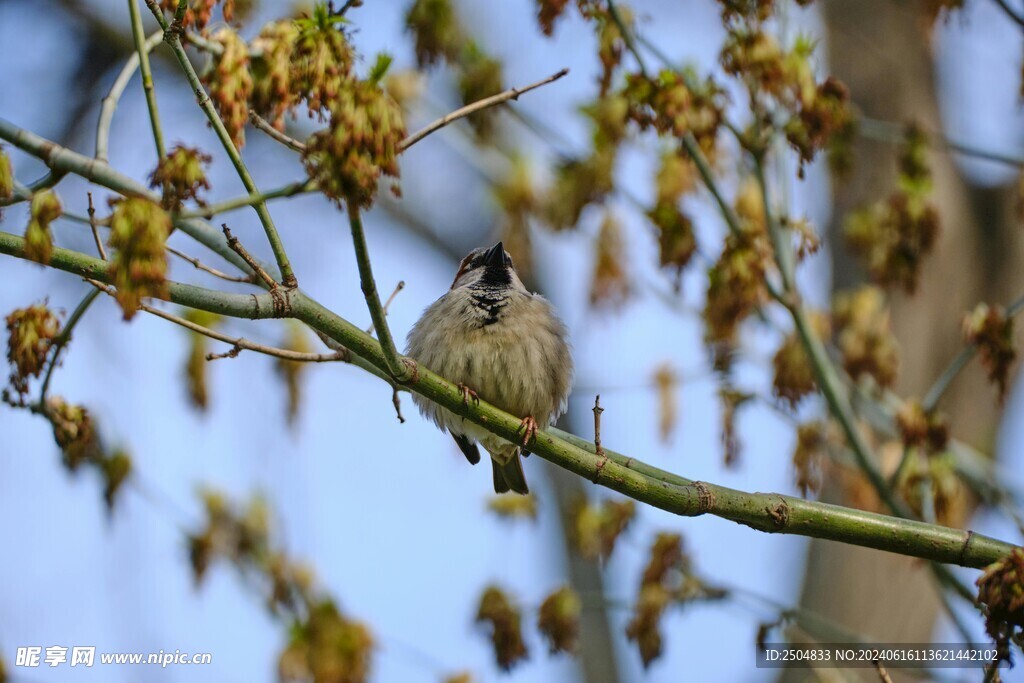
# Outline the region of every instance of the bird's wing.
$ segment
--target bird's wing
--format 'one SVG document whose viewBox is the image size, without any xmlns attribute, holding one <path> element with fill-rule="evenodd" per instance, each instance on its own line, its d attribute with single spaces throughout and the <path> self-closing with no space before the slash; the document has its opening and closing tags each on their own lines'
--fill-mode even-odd
<svg viewBox="0 0 1024 683">
<path fill-rule="evenodd" d="M 474 465 L 478 464 L 481 458 L 477 445 L 471 439 L 464 435 L 452 433 L 454 440 L 470 464 Z"/>
</svg>

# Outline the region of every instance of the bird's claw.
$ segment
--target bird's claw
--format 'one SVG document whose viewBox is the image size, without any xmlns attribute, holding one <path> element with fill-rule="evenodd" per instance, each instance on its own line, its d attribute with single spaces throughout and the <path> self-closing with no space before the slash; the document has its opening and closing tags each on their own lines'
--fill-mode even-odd
<svg viewBox="0 0 1024 683">
<path fill-rule="evenodd" d="M 516 433 L 523 431 L 523 438 L 520 444 L 525 447 L 536 434 L 538 430 L 538 425 L 535 419 L 531 416 L 527 416 L 522 419 L 519 428 Z"/>
<path fill-rule="evenodd" d="M 471 398 L 475 404 L 479 404 L 480 400 L 478 394 L 473 390 L 464 384 L 460 383 L 457 386 L 462 394 L 462 403 L 467 407 Z"/>
</svg>

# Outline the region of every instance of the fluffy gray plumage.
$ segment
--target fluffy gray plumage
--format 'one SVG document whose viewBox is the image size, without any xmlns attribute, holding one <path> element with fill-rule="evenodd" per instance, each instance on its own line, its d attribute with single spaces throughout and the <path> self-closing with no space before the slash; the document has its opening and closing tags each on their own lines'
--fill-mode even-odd
<svg viewBox="0 0 1024 683">
<path fill-rule="evenodd" d="M 528 291 L 517 276 L 510 258 L 500 242 L 489 250 L 476 249 L 464 258 L 450 291 L 428 307 L 409 333 L 407 355 L 442 376 L 475 391 L 479 398 L 521 418 L 532 417 L 540 430 L 549 426 L 566 408 L 573 375 L 572 360 L 566 338 L 568 332 L 546 299 Z M 496 492 L 528 492 L 519 456 L 521 448 L 414 393 L 413 399 L 423 415 L 433 420 L 441 430 L 450 432 L 467 458 L 474 464 L 480 459 L 474 442 L 478 442 L 491 454 Z"/>
</svg>

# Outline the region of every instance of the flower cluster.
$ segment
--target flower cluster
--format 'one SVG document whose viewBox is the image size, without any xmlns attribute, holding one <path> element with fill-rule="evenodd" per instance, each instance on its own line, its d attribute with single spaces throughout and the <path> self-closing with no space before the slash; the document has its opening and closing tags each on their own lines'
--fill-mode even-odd
<svg viewBox="0 0 1024 683">
<path fill-rule="evenodd" d="M 7 359 L 11 367 L 10 386 L 19 396 L 28 392 L 28 383 L 31 378 L 38 378 L 46 364 L 53 342 L 60 332 L 60 323 L 57 317 L 44 302 L 13 311 L 6 318 L 6 328 L 8 333 L 7 352 Z"/>
<path fill-rule="evenodd" d="M 522 636 L 520 612 L 511 599 L 502 589 L 492 585 L 486 588 L 481 597 L 476 618 L 477 623 L 490 623 L 491 636 L 497 664 L 503 671 L 508 671 L 519 661 L 527 658 L 528 652 Z"/>
<path fill-rule="evenodd" d="M 157 167 L 150 176 L 150 187 L 162 190 L 162 206 L 165 210 L 174 211 L 179 210 L 185 201 L 194 200 L 201 206 L 205 206 L 203 199 L 199 196 L 199 192 L 210 188 L 205 172 L 204 167 L 210 163 L 211 157 L 198 149 L 176 144 L 158 163 Z"/>
<path fill-rule="evenodd" d="M 654 206 L 645 213 L 658 230 L 659 262 L 661 266 L 675 268 L 677 284 L 684 267 L 689 263 L 696 250 L 697 245 L 691 218 L 681 211 L 679 204 L 683 195 L 694 189 L 696 170 L 691 162 L 676 151 L 662 155 L 659 167 L 655 178 L 656 198 Z"/>
<path fill-rule="evenodd" d="M 109 265 L 109 274 L 116 288 L 116 297 L 123 311 L 125 320 L 131 320 L 143 297 L 167 298 L 166 274 L 167 262 L 165 243 L 172 227 L 169 215 L 154 202 L 144 198 L 132 197 L 120 199 L 113 203 L 113 211 L 110 221 L 110 245 L 117 250 Z"/>
<path fill-rule="evenodd" d="M 212 35 L 212 39 L 221 45 L 221 51 L 213 57 L 210 68 L 203 77 L 210 98 L 216 108 L 233 143 L 238 149 L 245 144 L 245 128 L 249 115 L 249 100 L 253 92 L 253 78 L 249 68 L 249 53 L 247 45 L 235 31 L 229 28 L 222 28 Z"/>
<path fill-rule="evenodd" d="M 470 40 L 461 51 L 458 86 L 462 102 L 468 104 L 498 93 L 504 89 L 502 63 L 482 50 L 476 42 Z M 470 115 L 466 120 L 482 140 L 487 139 L 494 133 L 494 109 L 488 109 Z"/>
<path fill-rule="evenodd" d="M 538 512 L 538 500 L 532 493 L 525 495 L 510 496 L 502 495 L 494 495 L 488 501 L 488 509 L 500 517 L 508 519 L 524 518 L 536 521 Z"/>
<path fill-rule="evenodd" d="M 708 271 L 708 286 L 704 314 L 707 339 L 712 342 L 723 343 L 728 346 L 733 343 L 739 324 L 768 299 L 765 287 L 765 265 L 770 259 L 770 245 L 763 227 L 763 220 L 758 222 L 755 215 L 748 215 L 741 226 L 741 232 L 729 234 L 725 240 L 725 246 L 718 260 Z M 752 206 L 741 197 L 736 208 Z"/>
<path fill-rule="evenodd" d="M 799 425 L 797 429 L 797 438 L 792 459 L 793 466 L 796 473 L 796 485 L 802 496 L 806 497 L 809 491 L 817 493 L 820 489 L 823 481 L 823 466 L 826 461 L 825 454 L 828 438 L 826 425 L 819 421 Z"/>
<path fill-rule="evenodd" d="M 462 103 L 469 104 L 504 90 L 501 62 L 485 51 L 482 45 L 471 39 L 460 22 L 451 0 L 415 0 L 406 15 L 406 27 L 413 35 L 418 66 L 422 69 L 444 61 L 456 71 Z M 467 120 L 482 139 L 487 139 L 493 132 L 495 110 L 489 109 L 472 114 Z"/>
<path fill-rule="evenodd" d="M 238 506 L 219 493 L 209 490 L 202 492 L 205 520 L 203 528 L 189 535 L 189 553 L 194 579 L 200 585 L 214 561 L 226 561 L 246 575 L 265 595 L 268 608 L 275 614 L 284 613 L 292 618 L 288 642 L 278 659 L 278 674 L 281 681 L 331 681 L 339 683 L 364 683 L 369 677 L 373 640 L 365 626 L 344 616 L 338 609 L 333 599 L 317 590 L 311 570 L 303 564 L 292 559 L 282 550 L 271 532 L 269 508 L 263 498 L 255 497 L 243 506 Z"/>
<path fill-rule="evenodd" d="M 427 67 L 442 61 L 455 61 L 465 41 L 464 32 L 450 0 L 416 0 L 410 8 L 406 16 L 406 27 L 413 34 L 415 54 L 420 67 Z"/>
<path fill-rule="evenodd" d="M 944 452 L 912 457 L 904 468 L 895 486 L 916 516 L 923 516 L 929 507 L 938 523 L 949 526 L 961 526 L 965 521 L 965 515 L 968 508 L 968 492 L 956 468 L 956 464 L 951 454 Z"/>
<path fill-rule="evenodd" d="M 641 580 L 638 597 L 632 617 L 626 627 L 627 639 L 636 642 L 645 668 L 662 653 L 661 619 L 667 607 L 674 602 L 682 604 L 688 601 L 704 597 L 712 597 L 712 592 L 692 572 L 690 559 L 683 551 L 681 535 L 672 533 L 658 533 L 651 548 L 649 559 Z"/>
<path fill-rule="evenodd" d="M 721 419 L 721 440 L 724 451 L 724 463 L 728 468 L 738 464 L 742 449 L 736 426 L 736 420 L 739 409 L 750 402 L 753 398 L 752 394 L 740 391 L 728 386 L 721 386 L 718 393 L 722 408 Z"/>
<path fill-rule="evenodd" d="M 63 462 L 69 471 L 75 472 L 82 464 L 98 460 L 102 452 L 93 420 L 87 409 L 82 406 L 69 404 L 59 397 L 52 397 L 47 400 L 45 414 L 51 423 L 55 440 L 62 452 Z"/>
<path fill-rule="evenodd" d="M 847 218 L 844 228 L 845 236 L 852 249 L 861 256 L 872 278 L 883 286 L 897 286 L 912 294 L 916 289 L 922 260 L 934 247 L 939 232 L 939 214 L 929 200 L 931 185 L 930 174 L 926 161 L 927 140 L 919 128 L 911 127 L 908 131 L 903 151 L 899 159 L 899 188 L 887 200 L 853 213 Z"/>
<path fill-rule="evenodd" d="M 400 106 L 373 81 L 349 82 L 329 104 L 330 122 L 327 129 L 316 132 L 309 138 L 303 159 L 309 174 L 324 194 L 338 202 L 349 201 L 364 207 L 369 206 L 376 196 L 378 179 L 382 173 L 394 177 L 400 176 L 397 158 L 400 144 L 406 133 Z"/>
<path fill-rule="evenodd" d="M 537 17 L 539 25 L 544 35 L 549 36 L 553 34 L 555 21 L 563 14 L 569 3 L 569 0 L 536 0 L 537 6 Z"/>
<path fill-rule="evenodd" d="M 592 146 L 589 155 L 564 161 L 555 168 L 555 175 L 549 190 L 540 207 L 541 216 L 550 227 L 557 230 L 574 227 L 578 222 L 584 208 L 590 204 L 602 201 L 614 188 L 614 169 L 618 153 L 618 146 L 626 133 L 627 104 L 624 98 L 610 97 L 600 99 L 582 110 L 593 123 Z"/>
<path fill-rule="evenodd" d="M 250 103 L 252 109 L 269 120 L 278 129 L 284 128 L 284 116 L 295 108 L 300 98 L 293 85 L 297 68 L 292 60 L 299 34 L 299 28 L 295 21 L 275 21 L 265 25 L 250 45 L 251 51 L 250 66 L 253 82 Z"/>
<path fill-rule="evenodd" d="M 881 387 L 891 386 L 896 377 L 899 361 L 898 345 L 890 329 L 890 320 L 883 293 L 876 287 L 864 286 L 856 290 L 837 293 L 833 301 L 833 322 L 836 344 L 841 354 L 844 368 L 855 381 L 869 375 Z"/>
<path fill-rule="evenodd" d="M 794 409 L 802 398 L 816 390 L 817 383 L 814 369 L 809 361 L 801 339 L 795 331 L 786 337 L 773 358 L 773 392 L 775 396 L 789 403 Z M 821 314 L 811 314 L 810 318 L 815 334 L 820 338 L 828 338 L 830 334 L 830 323 L 828 318 Z"/>
<path fill-rule="evenodd" d="M 13 195 L 14 189 L 14 178 L 13 169 L 9 158 L 0 145 L 0 202 L 10 199 Z"/>
<path fill-rule="evenodd" d="M 203 334 L 193 331 L 189 331 L 189 350 L 185 365 L 186 388 L 190 403 L 200 411 L 205 411 L 208 405 L 209 397 L 207 381 L 207 369 L 209 364 L 206 359 L 210 338 Z M 185 310 L 182 316 L 190 322 L 210 329 L 214 328 L 222 319 L 219 315 L 197 309 L 190 308 Z"/>
<path fill-rule="evenodd" d="M 299 414 L 302 398 L 302 382 L 304 373 L 309 363 L 278 358 L 275 362 L 275 369 L 285 384 L 287 400 L 286 411 L 286 417 L 288 425 L 294 427 Z M 290 319 L 286 324 L 286 333 L 281 348 L 303 353 L 310 353 L 312 349 L 304 326 L 296 321 Z"/>
<path fill-rule="evenodd" d="M 654 374 L 654 384 L 657 392 L 659 408 L 659 434 L 662 441 L 666 443 L 670 440 L 672 434 L 675 430 L 678 423 L 678 414 L 677 391 L 680 383 L 679 378 L 671 365 L 666 363 L 657 368 Z"/>
<path fill-rule="evenodd" d="M 493 195 L 502 213 L 501 239 L 513 260 L 517 271 L 524 279 L 531 277 L 533 270 L 533 253 L 529 217 L 538 210 L 539 198 L 528 165 L 520 158 L 515 158 L 512 163 L 506 176 L 492 186 Z"/>
<path fill-rule="evenodd" d="M 279 658 L 278 667 L 279 680 L 286 682 L 315 681 L 329 681 L 333 683 L 365 683 L 370 677 L 371 658 L 374 642 L 369 630 L 363 624 L 345 617 L 331 599 L 325 598 L 310 606 L 308 616 L 291 631 L 291 640 Z"/>
<path fill-rule="evenodd" d="M 290 58 L 292 67 L 291 81 L 294 93 L 305 100 L 311 114 L 329 111 L 345 90 L 352 79 L 352 68 L 355 56 L 346 36 L 340 28 L 341 17 L 332 14 L 327 6 L 321 3 L 316 5 L 312 16 L 295 22 L 299 30 Z"/>
<path fill-rule="evenodd" d="M 550 654 L 555 654 L 559 652 L 575 653 L 579 636 L 579 622 L 582 611 L 582 603 L 579 597 L 571 587 L 565 586 L 551 593 L 541 604 L 538 616 L 538 630 L 548 640 Z"/>
<path fill-rule="evenodd" d="M 948 424 L 944 416 L 934 411 L 926 413 L 918 400 L 907 400 L 896 413 L 896 424 L 905 447 L 923 448 L 932 453 L 943 451 L 946 447 L 949 436 Z"/>
<path fill-rule="evenodd" d="M 611 556 L 618 538 L 626 529 L 635 516 L 635 503 L 629 499 L 618 501 L 607 499 L 600 504 L 581 503 L 576 509 L 574 516 L 573 537 L 577 549 L 582 556 L 590 560 L 605 559 Z"/>
<path fill-rule="evenodd" d="M 727 104 L 726 92 L 710 77 L 700 82 L 694 74 L 664 70 L 655 78 L 637 74 L 628 74 L 622 95 L 629 101 L 629 117 L 643 129 L 652 128 L 660 134 L 678 138 L 688 133 L 693 135 L 706 155 L 714 158 L 718 131 L 724 119 L 724 109 Z"/>
<path fill-rule="evenodd" d="M 1005 396 L 1010 367 L 1016 358 L 1016 351 L 1013 338 L 1013 319 L 1007 316 L 1001 307 L 979 303 L 973 310 L 965 316 L 963 323 L 963 332 L 966 342 L 977 345 L 990 380 L 997 385 L 1000 398 Z"/>
<path fill-rule="evenodd" d="M 999 660 L 1010 661 L 1010 641 L 1016 642 L 1019 646 L 1024 638 L 1024 549 L 1014 548 L 1007 556 L 988 566 L 976 582 L 979 588 L 978 601 L 982 607 L 986 618 L 986 631 L 993 640 L 999 651 Z"/>
<path fill-rule="evenodd" d="M 25 257 L 44 265 L 49 263 L 53 247 L 50 223 L 58 218 L 63 212 L 60 200 L 52 190 L 46 190 L 33 195 L 30 206 L 30 219 L 25 232 Z"/>
<path fill-rule="evenodd" d="M 765 98 L 770 98 L 789 116 L 783 127 L 787 139 L 799 155 L 801 165 L 812 160 L 835 134 L 848 134 L 853 124 L 853 117 L 849 107 L 849 93 L 844 85 L 832 77 L 817 83 L 810 60 L 815 45 L 808 37 L 798 37 L 789 49 L 785 49 L 763 26 L 763 22 L 773 11 L 775 3 L 760 3 L 755 7 L 747 7 L 748 3 L 728 3 L 724 16 L 730 32 L 721 53 L 720 60 L 726 72 L 740 79 L 746 86 L 754 112 L 762 112 L 769 106 Z M 728 6 L 745 5 L 744 12 Z"/>
<path fill-rule="evenodd" d="M 590 291 L 590 306 L 621 307 L 631 295 L 632 288 L 626 266 L 627 258 L 624 247 L 621 224 L 611 211 L 607 211 L 601 224 L 595 245 L 595 256 Z"/>
</svg>

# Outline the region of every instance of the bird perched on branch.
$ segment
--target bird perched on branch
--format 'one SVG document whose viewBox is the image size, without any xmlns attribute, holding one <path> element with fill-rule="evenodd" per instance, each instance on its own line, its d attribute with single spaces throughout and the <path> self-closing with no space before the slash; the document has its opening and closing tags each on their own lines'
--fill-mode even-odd
<svg viewBox="0 0 1024 683">
<path fill-rule="evenodd" d="M 573 372 L 565 325 L 556 317 L 548 300 L 527 290 L 516 273 L 511 258 L 500 242 L 489 249 L 475 249 L 462 260 L 450 290 L 426 309 L 409 334 L 407 354 L 433 371 L 460 385 L 465 402 L 482 399 L 521 418 L 521 443 L 510 442 L 414 393 L 413 399 L 423 415 L 433 420 L 442 431 L 448 431 L 471 464 L 479 463 L 478 441 L 492 456 L 494 492 L 529 493 L 519 454 L 536 431 L 547 427 L 566 409 Z"/>
</svg>

